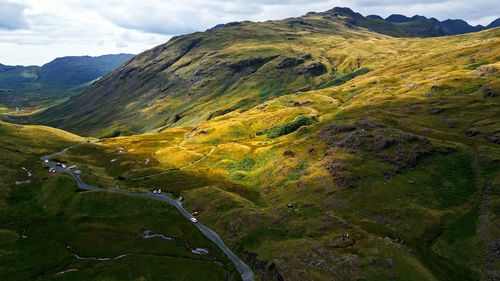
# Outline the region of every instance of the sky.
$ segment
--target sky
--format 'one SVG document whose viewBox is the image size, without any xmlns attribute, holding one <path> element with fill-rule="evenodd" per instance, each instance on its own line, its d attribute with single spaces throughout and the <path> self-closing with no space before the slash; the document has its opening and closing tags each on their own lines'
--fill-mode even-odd
<svg viewBox="0 0 500 281">
<path fill-rule="evenodd" d="M 417 14 L 442 20 L 449 19 L 463 19 L 473 25 L 481 24 L 486 25 L 500 16 L 500 6 L 496 0 L 397 0 L 352 0 L 348 1 L 330 0 L 149 0 L 0 0 L 0 63 L 8 65 L 42 65 L 58 57 L 74 55 L 89 55 L 93 56 L 115 53 L 129 53 L 136 54 L 168 41 L 172 36 L 205 30 L 221 23 L 246 20 L 261 21 L 301 16 L 311 11 L 322 12 L 337 6 L 350 8 L 364 15 L 376 14 L 386 17 L 394 13 L 410 16 Z"/>
</svg>

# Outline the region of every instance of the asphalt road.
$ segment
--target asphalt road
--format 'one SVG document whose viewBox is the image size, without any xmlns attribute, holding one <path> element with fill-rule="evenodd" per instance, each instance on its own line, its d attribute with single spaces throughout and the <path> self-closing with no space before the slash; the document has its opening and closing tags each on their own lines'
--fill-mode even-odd
<svg viewBox="0 0 500 281">
<path fill-rule="evenodd" d="M 110 189 L 105 189 L 89 185 L 83 182 L 82 179 L 71 170 L 65 169 L 49 161 L 52 156 L 62 154 L 67 151 L 67 150 L 84 143 L 80 143 L 68 147 L 61 151 L 41 158 L 44 163 L 50 167 L 55 169 L 58 173 L 65 173 L 71 175 L 76 181 L 78 186 L 83 189 L 91 191 L 101 191 L 99 190 L 118 193 L 126 195 L 146 198 L 164 201 L 172 205 L 202 232 L 202 234 L 215 243 L 228 257 L 236 267 L 243 281 L 254 281 L 254 275 L 252 270 L 237 256 L 226 246 L 220 237 L 213 231 L 199 222 L 194 223 L 190 220 L 193 216 L 183 208 L 181 204 L 174 199 L 164 194 L 144 193 L 134 193 L 125 191 Z M 44 160 L 49 160 L 48 163 Z"/>
</svg>

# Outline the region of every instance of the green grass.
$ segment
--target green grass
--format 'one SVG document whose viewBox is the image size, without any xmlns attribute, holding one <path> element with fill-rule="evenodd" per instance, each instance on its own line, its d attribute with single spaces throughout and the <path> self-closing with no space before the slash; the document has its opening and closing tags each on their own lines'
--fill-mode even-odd
<svg viewBox="0 0 500 281">
<path fill-rule="evenodd" d="M 148 66 L 141 76 L 147 82 L 134 99 L 112 100 L 127 109 L 96 113 L 80 124 L 95 122 L 84 130 L 98 134 L 104 131 L 125 131 L 128 126 L 148 130 L 161 123 L 166 129 L 156 133 L 106 139 L 102 143 L 83 146 L 59 157 L 64 161 L 78 164 L 86 181 L 99 185 L 143 192 L 158 188 L 184 198 L 187 211 L 200 211 L 200 221 L 214 229 L 231 249 L 254 267 L 258 280 L 279 273 L 284 279 L 313 280 L 349 279 L 380 280 L 472 280 L 491 279 L 484 268 L 496 268 L 497 262 L 484 259 L 486 248 L 499 234 L 499 149 L 492 139 L 498 122 L 498 98 L 485 96 L 481 89 L 485 84 L 495 89 L 499 77 L 470 75 L 463 67 L 471 63 L 463 50 L 476 54 L 475 61 L 495 61 L 497 50 L 499 29 L 456 37 L 397 39 L 358 30 L 353 33 L 342 26 L 328 26 L 324 34 L 309 35 L 311 31 L 297 29 L 296 42 L 268 36 L 280 28 L 280 23 L 266 22 L 266 29 L 252 30 L 253 23 L 243 24 L 224 34 L 249 36 L 220 47 L 220 30 L 203 38 L 204 45 L 192 50 L 173 67 L 184 79 L 168 82 L 154 79 L 155 54 L 146 52 L 133 67 Z M 83 234 L 73 241 L 77 246 L 90 239 L 100 245 L 111 239 L 116 241 L 115 246 L 79 250 L 118 253 L 122 249 L 137 250 L 148 245 L 129 241 L 144 212 L 151 214 L 147 221 L 155 225 L 164 225 L 152 217 L 164 217 L 163 206 L 152 212 L 147 204 L 124 202 L 133 212 L 119 206 L 117 215 L 107 204 L 120 205 L 122 199 L 103 197 L 74 202 L 71 214 L 49 206 L 45 210 L 62 222 L 77 220 L 72 226 Z M 237 73 L 227 66 L 249 58 L 267 58 L 274 55 L 299 56 L 298 50 L 325 64 L 330 71 L 322 76 L 304 75 L 302 65 L 283 70 L 277 67 L 282 57 Z M 24 161 L 12 137 L 3 149 L 15 162 L 8 182 L 24 176 L 18 166 Z M 166 63 L 200 33 L 178 39 L 162 51 Z M 316 88 L 335 79 L 335 73 L 351 73 L 359 65 L 373 70 L 348 81 L 354 74 L 342 78 L 337 86 Z M 107 81 L 119 92 L 127 92 L 137 79 Z M 251 108 L 252 101 L 235 111 L 234 106 L 243 99 L 255 100 L 261 91 L 268 100 Z M 147 94 L 151 85 L 168 88 L 169 94 L 156 100 Z M 30 201 L 31 193 L 11 193 L 6 189 L 2 194 L 11 194 L 13 202 Z M 350 233 L 355 243 L 345 243 L 340 240 L 341 233 Z M 171 129 L 168 122 L 179 112 L 184 116 Z M 316 24 L 325 22 L 321 16 L 312 14 L 307 17 Z M 162 172 L 167 172 L 142 181 L 132 178 Z M 56 196 L 48 193 L 36 202 L 44 202 Z M 208 57 L 205 47 L 216 49 L 218 53 Z M 165 171 L 191 163 L 203 159 L 181 170 Z M 211 112 L 225 114 L 207 120 Z M 477 136 L 465 133 L 471 128 L 477 129 Z M 169 248 L 177 254 L 182 256 L 182 248 Z M 116 147 L 125 147 L 128 152 L 120 153 Z M 81 99 L 94 102 L 90 94 Z M 106 97 L 123 98 L 110 92 Z M 287 208 L 286 203 L 293 203 L 295 208 Z M 109 217 L 118 217 L 117 225 Z M 220 88 L 225 92 L 216 97 Z M 188 66 L 176 68 L 190 61 Z"/>
<path fill-rule="evenodd" d="M 480 66 L 485 65 L 490 63 L 486 61 L 481 61 L 483 62 L 479 62 L 477 63 L 471 64 L 464 68 L 466 70 L 474 70 Z"/>
<path fill-rule="evenodd" d="M 86 192 L 77 188 L 73 178 L 66 175 L 49 175 L 40 160 L 40 155 L 52 153 L 82 138 L 52 129 L 33 126 L 16 126 L 0 122 L 2 152 L 13 156 L 3 164 L 2 171 L 17 170 L 22 165 L 28 167 L 33 174 L 32 183 L 19 185 L 9 184 L 4 182 L 27 177 L 24 173 L 12 173 L 10 177 L 3 176 L 0 185 L 0 280 L 89 280 L 156 280 L 166 278 L 170 280 L 225 280 L 227 274 L 225 268 L 212 262 L 213 257 L 222 262 L 231 273 L 231 279 L 239 280 L 234 267 L 217 246 L 207 239 L 173 207 L 163 202 L 105 192 Z M 72 253 L 85 257 L 93 256 L 105 258 L 130 253 L 134 254 L 122 259 L 109 261 L 79 260 Z M 146 229 L 176 239 L 174 241 L 157 238 L 142 239 L 138 236 Z M 190 249 L 198 247 L 209 249 L 210 255 L 194 255 Z M 72 268 L 79 270 L 59 275 L 55 273 Z"/>
<path fill-rule="evenodd" d="M 96 280 L 135 280 L 142 277 L 154 281 L 161 275 L 170 280 L 215 280 L 226 277 L 225 269 L 211 262 L 211 257 L 215 257 L 227 264 L 227 260 L 217 247 L 203 237 L 200 232 L 172 207 L 163 202 L 132 197 L 104 192 L 81 192 L 75 187 L 74 180 L 68 176 L 56 176 L 39 183 L 12 190 L 8 198 L 9 213 L 0 217 L 2 223 L 14 222 L 12 229 L 0 231 L 13 238 L 3 240 L 1 260 L 3 267 L 0 271 L 0 278 L 11 280 L 23 280 L 37 278 L 44 280 L 52 280 L 57 272 L 70 268 L 75 268 L 79 270 L 61 278 L 65 279 L 82 280 L 91 276 Z M 97 261 L 77 260 L 65 245 L 70 245 L 79 256 L 112 257 L 127 253 L 138 253 L 117 261 Z M 146 230 L 150 230 L 174 238 L 176 242 L 158 238 L 150 239 L 139 239 L 138 235 Z M 200 256 L 192 254 L 189 247 L 193 248 L 200 247 L 209 249 L 211 256 Z M 29 238 L 12 237 L 12 231 L 19 233 L 24 232 Z M 16 262 L 22 258 L 22 263 Z M 189 268 L 197 269 L 192 272 Z M 155 268 L 151 272 L 147 269 Z"/>
<path fill-rule="evenodd" d="M 314 120 L 313 118 L 305 116 L 299 116 L 292 121 L 282 125 L 277 126 L 258 132 L 257 135 L 266 135 L 270 138 L 272 139 L 277 138 L 281 136 L 287 135 L 296 131 L 301 127 L 303 126 L 307 126 L 313 124 Z"/>
<path fill-rule="evenodd" d="M 354 71 L 346 74 L 340 77 L 334 79 L 330 81 L 319 87 L 319 89 L 322 89 L 334 86 L 339 86 L 358 76 L 363 75 L 371 71 L 371 69 L 366 67 L 364 67 Z"/>
</svg>

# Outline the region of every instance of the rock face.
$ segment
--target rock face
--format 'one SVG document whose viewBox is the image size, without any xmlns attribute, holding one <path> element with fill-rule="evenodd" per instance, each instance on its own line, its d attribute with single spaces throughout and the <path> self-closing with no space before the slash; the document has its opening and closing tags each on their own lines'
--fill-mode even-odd
<svg viewBox="0 0 500 281">
<path fill-rule="evenodd" d="M 250 261 L 251 267 L 257 270 L 261 273 L 262 277 L 261 275 L 262 280 L 267 281 L 275 280 L 279 281 L 283 281 L 285 280 L 276 267 L 276 263 L 274 262 L 268 264 L 268 263 L 259 259 L 257 253 L 246 251 L 242 254 L 246 257 L 245 261 L 246 260 Z"/>
<path fill-rule="evenodd" d="M 326 67 L 321 63 L 319 62 L 313 62 L 315 63 L 311 63 L 304 66 L 303 71 L 306 75 L 307 74 L 314 76 L 319 76 L 326 73 L 327 71 Z"/>
<path fill-rule="evenodd" d="M 247 59 L 242 60 L 228 65 L 229 68 L 235 71 L 240 71 L 246 68 L 258 68 L 265 64 L 266 63 L 276 58 L 278 56 L 272 56 L 268 57 L 259 57 Z"/>
<path fill-rule="evenodd" d="M 498 97 L 500 94 L 498 91 L 498 89 L 496 89 L 488 85 L 486 85 L 481 88 L 481 89 L 483 96 L 483 97 L 487 98 Z"/>
<path fill-rule="evenodd" d="M 293 57 L 288 57 L 284 59 L 276 66 L 277 69 L 281 69 L 293 67 L 301 64 L 305 62 L 303 61 L 305 60 Z"/>
<path fill-rule="evenodd" d="M 324 161 L 323 168 L 331 174 L 332 180 L 337 186 L 347 188 L 354 188 L 353 181 L 357 179 L 352 170 L 353 167 L 344 159 L 333 156 L 340 152 L 351 154 L 358 154 L 364 152 L 370 153 L 376 159 L 380 162 L 391 164 L 392 168 L 384 172 L 384 177 L 391 177 L 395 174 L 400 172 L 403 168 L 416 166 L 420 159 L 433 153 L 445 154 L 449 153 L 446 149 L 433 146 L 424 136 L 409 134 L 400 130 L 384 127 L 368 120 L 363 120 L 353 124 L 344 123 L 327 125 L 320 132 L 318 136 L 320 141 L 323 141 L 327 146 L 327 151 L 324 155 Z M 359 128 L 362 124 L 364 128 Z"/>
<path fill-rule="evenodd" d="M 480 66 L 473 72 L 477 75 L 481 77 L 490 76 L 495 74 L 499 71 L 498 70 L 495 66 L 482 65 L 484 66 Z"/>
</svg>

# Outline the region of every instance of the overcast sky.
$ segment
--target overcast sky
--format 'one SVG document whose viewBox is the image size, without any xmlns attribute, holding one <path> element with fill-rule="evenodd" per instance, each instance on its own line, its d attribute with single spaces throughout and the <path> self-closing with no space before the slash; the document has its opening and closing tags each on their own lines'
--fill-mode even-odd
<svg viewBox="0 0 500 281">
<path fill-rule="evenodd" d="M 40 65 L 48 62 L 57 57 L 72 55 L 97 55 L 113 53 L 139 53 L 169 40 L 170 36 L 205 30 L 217 24 L 244 20 L 261 21 L 302 15 L 310 11 L 321 12 L 337 6 L 346 6 L 364 15 L 377 14 L 385 17 L 393 13 L 397 13 L 412 16 L 417 14 L 440 19 L 457 18 L 463 19 L 474 25 L 479 24 L 486 25 L 496 18 L 500 16 L 500 6 L 496 0 L 451 0 L 447 1 L 435 0 L 353 0 L 349 1 L 327 0 L 147 0 L 0 0 L 0 63 L 11 65 Z"/>
</svg>

